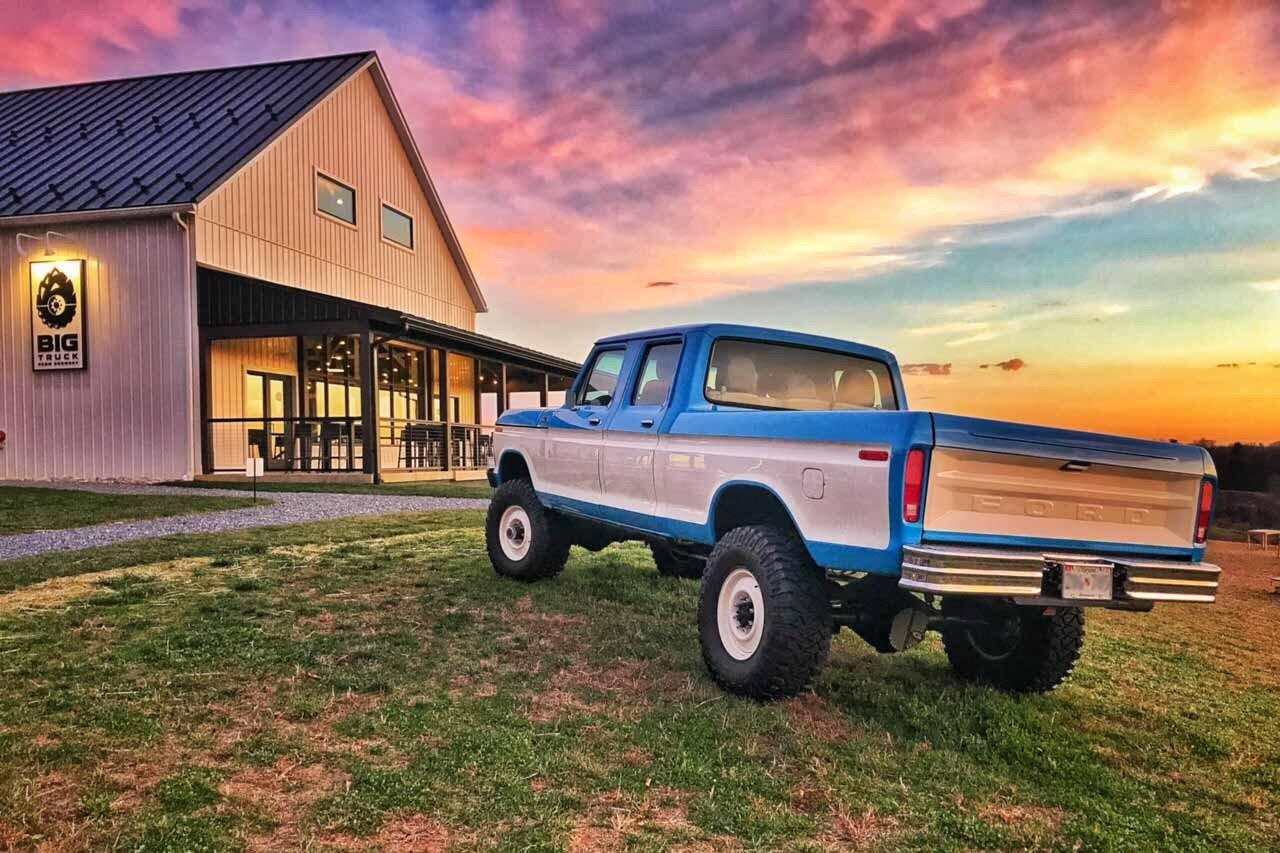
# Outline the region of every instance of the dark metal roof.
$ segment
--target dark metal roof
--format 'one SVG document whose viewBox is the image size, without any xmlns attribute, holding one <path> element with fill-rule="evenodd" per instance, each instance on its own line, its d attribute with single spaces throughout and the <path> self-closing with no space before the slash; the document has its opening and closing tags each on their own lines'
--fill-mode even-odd
<svg viewBox="0 0 1280 853">
<path fill-rule="evenodd" d="M 580 364 L 574 361 L 528 348 L 492 337 L 413 315 L 403 314 L 399 317 L 404 328 L 443 341 L 460 345 L 472 351 L 487 355 L 494 354 L 522 359 L 545 369 L 555 369 L 574 376 L 581 368 Z"/>
<path fill-rule="evenodd" d="M 576 362 L 481 334 L 420 317 L 355 301 L 299 289 L 200 266 L 197 271 L 197 309 L 199 327 L 215 336 L 234 328 L 244 336 L 253 334 L 254 327 L 270 327 L 272 334 L 313 334 L 316 327 L 348 323 L 354 328 L 373 325 L 393 338 L 405 335 L 438 345 L 447 345 L 467 354 L 483 358 L 503 358 L 544 370 L 575 376 L 581 366 Z"/>
<path fill-rule="evenodd" d="M 200 200 L 352 73 L 376 58 L 371 51 L 336 56 L 69 85 L 0 93 L 0 217 L 177 205 Z"/>
</svg>

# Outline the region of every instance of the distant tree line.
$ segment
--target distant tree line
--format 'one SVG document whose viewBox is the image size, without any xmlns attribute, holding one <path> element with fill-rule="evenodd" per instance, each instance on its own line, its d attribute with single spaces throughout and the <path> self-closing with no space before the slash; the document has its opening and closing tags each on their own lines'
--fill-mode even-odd
<svg viewBox="0 0 1280 853">
<path fill-rule="evenodd" d="M 1280 529 L 1280 442 L 1269 445 L 1235 443 L 1220 445 L 1203 440 L 1197 443 L 1206 448 L 1213 458 L 1218 474 L 1221 489 L 1217 503 L 1214 533 L 1215 538 L 1236 538 L 1244 536 L 1242 531 L 1252 528 Z"/>
<path fill-rule="evenodd" d="M 1218 472 L 1220 487 L 1224 490 L 1258 492 L 1280 495 L 1280 441 L 1269 445 L 1236 443 L 1220 445 L 1203 440 L 1198 443 L 1211 454 Z"/>
</svg>

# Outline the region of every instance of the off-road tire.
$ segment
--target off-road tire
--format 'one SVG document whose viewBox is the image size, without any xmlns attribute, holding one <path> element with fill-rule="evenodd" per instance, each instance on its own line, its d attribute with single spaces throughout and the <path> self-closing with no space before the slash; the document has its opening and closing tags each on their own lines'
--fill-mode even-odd
<svg viewBox="0 0 1280 853">
<path fill-rule="evenodd" d="M 667 577 L 691 579 L 698 579 L 702 577 L 706 564 L 706 559 L 677 552 L 664 542 L 650 542 L 650 548 L 659 574 Z"/>
<path fill-rule="evenodd" d="M 556 576 L 564 567 L 569 554 L 570 544 L 565 523 L 541 503 L 528 479 L 515 479 L 503 483 L 496 489 L 491 499 L 486 520 L 486 548 L 493 567 L 499 575 L 523 582 L 531 582 Z M 528 537 L 527 550 L 516 559 L 504 552 L 503 539 L 506 532 L 503 528 L 503 516 L 511 507 L 520 507 L 528 521 L 525 533 Z"/>
<path fill-rule="evenodd" d="M 805 689 L 826 660 L 830 647 L 831 627 L 830 603 L 823 571 L 813 563 L 800 541 L 791 533 L 772 526 L 746 526 L 733 529 L 722 537 L 707 560 L 700 592 L 697 618 L 703 659 L 713 680 L 727 692 L 759 700 L 769 700 L 796 695 Z M 725 647 L 718 624 L 719 595 L 729 576 L 739 568 L 748 570 L 757 584 L 763 600 L 763 623 L 758 647 L 745 661 L 733 657 Z"/>
<path fill-rule="evenodd" d="M 1061 685 L 1071 674 L 1082 650 L 1085 630 L 1084 610 L 1072 607 L 1015 607 L 1020 628 L 1018 639 L 1006 654 L 991 654 L 980 648 L 970 627 L 949 621 L 945 622 L 941 633 L 945 651 L 955 674 L 966 680 L 988 684 L 1000 690 L 1017 693 L 1046 693 Z M 944 618 L 971 618 L 982 615 L 986 603 L 944 598 L 942 605 Z"/>
</svg>

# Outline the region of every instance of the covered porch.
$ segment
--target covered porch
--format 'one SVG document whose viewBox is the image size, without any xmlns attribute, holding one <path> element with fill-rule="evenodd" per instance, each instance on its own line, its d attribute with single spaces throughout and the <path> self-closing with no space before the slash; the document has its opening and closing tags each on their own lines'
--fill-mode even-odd
<svg viewBox="0 0 1280 853">
<path fill-rule="evenodd" d="M 393 481 L 479 478 L 491 463 L 493 423 L 505 409 L 560 405 L 578 367 L 574 363 L 499 340 L 421 318 L 202 268 L 198 273 L 203 476 L 211 478 L 243 478 L 248 458 L 260 458 L 270 479 Z"/>
</svg>

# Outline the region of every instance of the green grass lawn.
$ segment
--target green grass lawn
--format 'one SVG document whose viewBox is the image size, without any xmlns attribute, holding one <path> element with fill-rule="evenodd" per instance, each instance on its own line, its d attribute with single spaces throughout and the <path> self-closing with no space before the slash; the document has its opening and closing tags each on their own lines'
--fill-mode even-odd
<svg viewBox="0 0 1280 853">
<path fill-rule="evenodd" d="M 485 480 L 459 482 L 449 481 L 431 481 L 384 484 L 297 482 L 283 483 L 258 483 L 259 492 L 315 492 L 388 495 L 393 496 L 416 496 L 489 499 L 493 491 Z M 165 484 L 196 489 L 250 489 L 250 480 L 242 482 L 177 481 Z"/>
<path fill-rule="evenodd" d="M 617 546 L 595 555 L 576 550 L 563 576 L 531 587 L 498 579 L 484 557 L 479 512 L 385 517 L 114 546 L 72 561 L 61 556 L 0 563 L 0 850 L 51 841 L 59 848 L 164 851 L 261 849 L 750 850 L 916 849 L 1271 850 L 1280 831 L 1280 668 L 1274 629 L 1280 603 L 1263 590 L 1278 562 L 1231 544 L 1214 544 L 1212 553 L 1231 573 L 1218 606 L 1092 616 L 1083 664 L 1069 686 L 1047 697 L 1014 698 L 954 680 L 935 641 L 901 656 L 879 656 L 845 632 L 812 695 L 764 706 L 722 695 L 703 674 L 693 621 L 697 583 L 660 578 L 643 546 Z"/>
<path fill-rule="evenodd" d="M 62 529 L 111 522 L 151 518 L 242 507 L 251 505 L 251 499 L 201 495 L 184 496 L 99 494 L 82 490 L 0 486 L 0 535 L 10 535 L 48 529 Z"/>
</svg>

